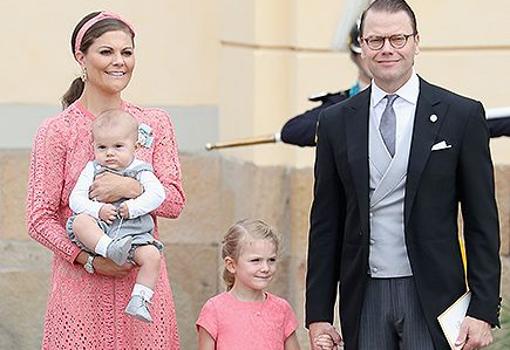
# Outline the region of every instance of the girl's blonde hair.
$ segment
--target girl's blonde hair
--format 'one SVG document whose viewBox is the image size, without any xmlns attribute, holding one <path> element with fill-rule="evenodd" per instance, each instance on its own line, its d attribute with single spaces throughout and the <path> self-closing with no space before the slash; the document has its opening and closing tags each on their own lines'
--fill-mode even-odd
<svg viewBox="0 0 510 350">
<path fill-rule="evenodd" d="M 222 258 L 230 257 L 236 261 L 240 254 L 241 246 L 242 242 L 248 238 L 257 239 L 265 239 L 269 240 L 274 244 L 276 253 L 278 251 L 280 240 L 274 229 L 262 220 L 255 220 L 245 219 L 240 221 L 239 221 L 229 228 L 222 242 Z M 235 277 L 225 266 L 223 273 L 223 279 L 226 285 L 228 292 L 233 286 L 235 281 Z"/>
</svg>

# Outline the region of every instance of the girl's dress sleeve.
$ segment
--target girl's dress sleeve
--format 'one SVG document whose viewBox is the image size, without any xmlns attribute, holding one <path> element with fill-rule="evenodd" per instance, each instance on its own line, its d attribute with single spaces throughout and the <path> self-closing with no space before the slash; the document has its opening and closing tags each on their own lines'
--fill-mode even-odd
<svg viewBox="0 0 510 350">
<path fill-rule="evenodd" d="M 289 303 L 285 301 L 286 306 L 285 311 L 284 335 L 285 339 L 286 339 L 295 332 L 298 326 L 298 322 L 294 312 L 292 308 Z"/>
<path fill-rule="evenodd" d="M 57 118 L 47 120 L 39 129 L 35 137 L 30 164 L 27 196 L 26 221 L 28 233 L 32 238 L 48 248 L 66 260 L 72 263 L 81 250 L 69 240 L 62 223 L 66 220 L 60 217 L 59 209 L 64 181 L 64 171 L 66 160 L 65 130 Z"/>
<path fill-rule="evenodd" d="M 210 298 L 204 305 L 202 309 L 196 322 L 197 332 L 200 326 L 201 327 L 208 332 L 211 337 L 216 341 L 218 336 L 218 319 L 216 311 L 215 306 L 212 300 Z"/>
<path fill-rule="evenodd" d="M 185 201 L 185 197 L 181 181 L 181 172 L 177 146 L 174 129 L 169 116 L 165 111 L 159 110 L 154 110 L 157 118 L 157 128 L 154 135 L 155 146 L 152 164 L 154 172 L 164 187 L 166 196 L 164 201 L 154 213 L 158 216 L 169 218 L 177 218 L 183 209 Z"/>
</svg>

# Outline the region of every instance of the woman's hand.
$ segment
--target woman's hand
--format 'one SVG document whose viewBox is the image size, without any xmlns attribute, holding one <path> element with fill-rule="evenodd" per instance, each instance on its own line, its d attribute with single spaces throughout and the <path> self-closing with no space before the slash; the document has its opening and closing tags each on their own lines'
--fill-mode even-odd
<svg viewBox="0 0 510 350">
<path fill-rule="evenodd" d="M 131 270 L 135 265 L 128 263 L 121 266 L 116 265 L 113 261 L 100 256 L 96 256 L 93 261 L 93 266 L 96 274 L 100 274 L 106 276 L 120 278 L 125 277 Z M 75 259 L 75 263 L 80 265 L 84 265 L 87 261 L 87 259 L 90 254 L 85 251 L 81 251 Z"/>
<path fill-rule="evenodd" d="M 110 172 L 105 172 L 96 176 L 96 177 L 89 190 L 89 198 L 105 203 L 112 203 L 123 198 L 129 199 L 138 197 L 143 191 L 142 185 L 136 180 L 132 178 L 115 174 Z"/>
<path fill-rule="evenodd" d="M 106 276 L 120 278 L 124 277 L 129 274 L 130 270 L 136 266 L 128 262 L 120 266 L 116 264 L 112 261 L 101 256 L 97 256 L 93 262 L 95 273 L 100 274 Z"/>
</svg>

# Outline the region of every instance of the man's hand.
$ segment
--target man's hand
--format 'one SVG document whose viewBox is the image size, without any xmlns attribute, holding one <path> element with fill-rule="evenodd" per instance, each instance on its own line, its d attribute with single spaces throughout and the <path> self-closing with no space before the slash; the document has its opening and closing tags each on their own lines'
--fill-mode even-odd
<svg viewBox="0 0 510 350">
<path fill-rule="evenodd" d="M 136 198 L 143 192 L 143 188 L 139 182 L 132 178 L 111 173 L 112 172 L 105 172 L 97 176 L 89 189 L 89 198 L 104 203 L 112 203 L 123 198 Z"/>
<path fill-rule="evenodd" d="M 457 346 L 461 346 L 463 345 L 462 349 L 467 350 L 480 349 L 487 346 L 492 343 L 493 339 L 491 331 L 491 326 L 487 322 L 470 317 L 466 316 L 462 323 L 460 328 L 460 332 L 455 344 Z"/>
<path fill-rule="evenodd" d="M 316 344 L 316 340 L 321 339 L 320 336 L 325 334 L 329 336 L 332 340 L 335 345 L 333 349 L 338 348 L 338 346 L 342 344 L 342 339 L 337 331 L 330 323 L 326 322 L 314 322 L 309 325 L 309 337 L 312 350 L 321 350 L 321 345 Z"/>
<path fill-rule="evenodd" d="M 116 207 L 111 204 L 105 204 L 101 206 L 99 213 L 99 218 L 109 224 L 112 224 L 113 222 L 117 216 L 117 211 Z"/>
<path fill-rule="evenodd" d="M 319 349 L 324 350 L 336 350 L 337 348 L 330 335 L 328 334 L 322 334 L 318 336 L 313 340 L 314 345 L 318 347 Z"/>
</svg>

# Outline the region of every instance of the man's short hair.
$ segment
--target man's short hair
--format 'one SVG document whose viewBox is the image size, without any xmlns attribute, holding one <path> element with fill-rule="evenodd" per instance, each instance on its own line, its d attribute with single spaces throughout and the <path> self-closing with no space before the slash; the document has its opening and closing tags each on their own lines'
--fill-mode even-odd
<svg viewBox="0 0 510 350">
<path fill-rule="evenodd" d="M 360 24 L 360 36 L 363 37 L 364 23 L 366 15 L 369 10 L 385 12 L 394 13 L 398 12 L 403 11 L 409 16 L 414 33 L 418 34 L 416 17 L 414 12 L 405 0 L 374 0 L 362 14 Z"/>
</svg>

